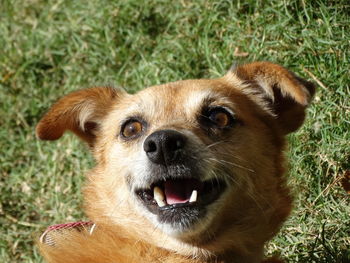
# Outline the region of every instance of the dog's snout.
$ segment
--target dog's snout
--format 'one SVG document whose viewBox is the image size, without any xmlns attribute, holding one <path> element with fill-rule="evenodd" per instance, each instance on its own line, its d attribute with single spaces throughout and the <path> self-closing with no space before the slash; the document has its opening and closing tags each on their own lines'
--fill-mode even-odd
<svg viewBox="0 0 350 263">
<path fill-rule="evenodd" d="M 180 152 L 184 147 L 186 143 L 186 137 L 182 134 L 174 130 L 160 130 L 162 131 L 157 131 L 148 136 L 144 143 L 144 149 L 150 161 L 154 163 L 161 164 L 168 164 L 176 160 Z"/>
</svg>

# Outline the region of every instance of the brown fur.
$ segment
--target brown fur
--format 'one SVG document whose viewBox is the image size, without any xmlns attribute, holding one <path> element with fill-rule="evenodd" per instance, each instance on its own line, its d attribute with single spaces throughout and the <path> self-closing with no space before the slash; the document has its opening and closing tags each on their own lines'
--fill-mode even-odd
<svg viewBox="0 0 350 263">
<path fill-rule="evenodd" d="M 90 144 L 97 165 L 88 175 L 88 181 L 84 191 L 86 214 L 98 226 L 92 234 L 77 232 L 56 235 L 54 247 L 39 243 L 41 252 L 49 262 L 189 262 L 262 262 L 264 244 L 275 235 L 291 210 L 291 199 L 284 175 L 284 155 L 285 135 L 299 128 L 305 118 L 305 109 L 314 94 L 313 84 L 299 78 L 281 66 L 266 62 L 257 62 L 238 67 L 219 79 L 187 80 L 151 87 L 133 95 L 111 88 L 98 87 L 74 92 L 60 99 L 41 120 L 37 127 L 38 137 L 45 140 L 56 140 L 68 129 Z M 140 150 L 140 143 L 122 141 L 118 135 L 119 127 L 123 120 L 124 115 L 142 115 L 150 124 L 145 137 L 155 131 L 163 129 L 171 129 L 193 132 L 204 147 L 198 150 L 215 157 L 218 163 L 210 163 L 211 166 L 230 170 L 234 184 L 229 190 L 210 222 L 200 231 L 179 237 L 170 236 L 154 225 L 136 208 L 135 201 L 130 195 L 126 182 L 134 179 L 130 174 L 134 169 L 137 154 Z M 215 105 L 225 105 L 231 108 L 243 124 L 233 128 L 228 138 L 221 140 L 215 144 L 197 124 L 196 119 L 199 109 L 197 100 L 203 94 L 209 94 Z M 263 262 L 281 262 L 275 258 Z"/>
</svg>

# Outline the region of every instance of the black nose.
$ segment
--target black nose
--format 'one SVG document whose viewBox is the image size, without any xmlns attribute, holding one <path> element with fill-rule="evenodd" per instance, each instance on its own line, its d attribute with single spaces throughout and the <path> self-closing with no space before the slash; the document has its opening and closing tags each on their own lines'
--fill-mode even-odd
<svg viewBox="0 0 350 263">
<path fill-rule="evenodd" d="M 150 161 L 159 164 L 164 164 L 164 165 L 172 163 L 178 159 L 181 151 L 184 147 L 186 142 L 186 137 L 182 134 L 174 130 L 160 130 L 162 131 L 157 131 L 148 136 L 143 145 L 145 151 Z"/>
</svg>

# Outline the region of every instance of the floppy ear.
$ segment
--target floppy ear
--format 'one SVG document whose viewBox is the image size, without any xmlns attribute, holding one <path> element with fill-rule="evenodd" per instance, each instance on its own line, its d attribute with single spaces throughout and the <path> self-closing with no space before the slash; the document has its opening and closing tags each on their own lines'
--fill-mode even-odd
<svg viewBox="0 0 350 263">
<path fill-rule="evenodd" d="M 235 74 L 239 78 L 245 82 L 243 90 L 245 93 L 251 97 L 277 119 L 278 124 L 284 134 L 287 134 L 296 130 L 300 127 L 304 120 L 305 116 L 305 109 L 311 101 L 312 98 L 315 92 L 315 87 L 312 83 L 298 77 L 283 67 L 269 62 L 256 62 L 236 67 L 238 68 L 232 70 L 231 74 Z"/>
<path fill-rule="evenodd" d="M 66 130 L 70 130 L 87 142 L 92 145 L 96 137 L 96 133 L 104 116 L 107 114 L 114 102 L 122 96 L 124 92 L 110 87 L 95 87 L 93 88 L 85 89 L 70 93 L 59 100 L 55 103 L 43 117 L 38 124 L 36 128 L 36 133 L 39 138 L 43 140 L 56 140 L 60 138 Z"/>
</svg>

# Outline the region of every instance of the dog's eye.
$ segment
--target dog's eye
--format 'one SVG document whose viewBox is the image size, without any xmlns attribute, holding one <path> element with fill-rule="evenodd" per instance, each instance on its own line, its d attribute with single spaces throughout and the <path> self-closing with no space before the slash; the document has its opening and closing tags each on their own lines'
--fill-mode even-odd
<svg viewBox="0 0 350 263">
<path fill-rule="evenodd" d="M 213 110 L 208 117 L 209 117 L 210 121 L 214 123 L 218 128 L 222 128 L 226 127 L 230 124 L 230 120 L 231 116 L 228 113 L 221 110 Z"/>
<path fill-rule="evenodd" d="M 232 126 L 233 122 L 234 122 L 234 118 L 231 113 L 230 113 L 224 108 L 220 107 L 216 107 L 214 108 L 209 108 L 204 110 L 202 114 L 201 121 L 204 126 L 208 127 L 212 127 L 222 129 Z"/>
<path fill-rule="evenodd" d="M 136 120 L 131 120 L 129 121 L 123 125 L 122 131 L 122 135 L 127 138 L 129 138 L 138 135 L 142 130 L 142 126 L 141 122 L 140 122 Z"/>
</svg>

